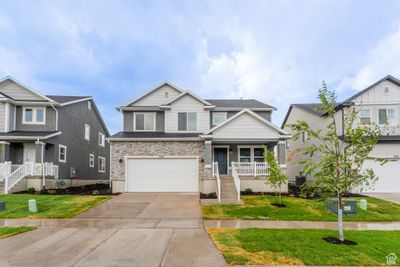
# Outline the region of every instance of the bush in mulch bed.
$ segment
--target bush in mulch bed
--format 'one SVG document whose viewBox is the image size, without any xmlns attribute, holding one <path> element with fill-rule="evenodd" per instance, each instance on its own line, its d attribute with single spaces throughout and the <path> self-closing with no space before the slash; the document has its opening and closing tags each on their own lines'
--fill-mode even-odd
<svg viewBox="0 0 400 267">
<path fill-rule="evenodd" d="M 353 246 L 357 245 L 359 243 L 350 240 L 346 240 L 342 241 L 339 239 L 335 237 L 324 237 L 326 238 L 321 238 L 325 241 L 332 244 L 342 245 Z"/>
<path fill-rule="evenodd" d="M 205 194 L 204 193 L 200 193 L 200 199 L 217 199 L 217 196 L 215 192 L 211 193 Z"/>
<path fill-rule="evenodd" d="M 282 203 L 271 203 L 271 205 L 281 208 L 287 207 L 286 206 L 286 205 Z"/>
<path fill-rule="evenodd" d="M 112 192 L 108 184 L 94 184 L 90 185 L 86 185 L 75 187 L 64 188 L 56 189 L 47 189 L 37 192 L 37 194 L 46 195 L 117 195 L 120 193 L 112 193 Z M 24 191 L 26 192 L 18 192 L 21 193 L 25 193 L 29 194 L 31 192 Z"/>
</svg>

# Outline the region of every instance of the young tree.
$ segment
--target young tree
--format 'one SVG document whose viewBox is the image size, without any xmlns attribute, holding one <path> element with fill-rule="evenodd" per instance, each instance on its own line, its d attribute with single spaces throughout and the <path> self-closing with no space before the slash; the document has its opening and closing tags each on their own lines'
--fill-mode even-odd
<svg viewBox="0 0 400 267">
<path fill-rule="evenodd" d="M 268 174 L 266 177 L 266 183 L 270 185 L 273 188 L 278 190 L 279 192 L 279 205 L 282 206 L 282 197 L 281 199 L 282 186 L 286 183 L 287 179 L 287 177 L 282 170 L 275 157 L 275 153 L 271 151 L 264 147 L 264 158 L 265 160 L 268 164 Z"/>
<path fill-rule="evenodd" d="M 303 165 L 305 174 L 314 175 L 316 185 L 324 188 L 337 195 L 338 207 L 338 217 L 339 239 L 344 242 L 343 225 L 343 219 L 342 217 L 344 205 L 343 198 L 346 193 L 357 187 L 361 189 L 369 188 L 377 179 L 373 169 L 363 169 L 364 162 L 369 159 L 381 162 L 383 164 L 384 160 L 376 158 L 371 158 L 369 155 L 381 134 L 379 128 L 375 125 L 369 125 L 361 126 L 356 123 L 358 112 L 353 105 L 342 106 L 339 112 L 337 108 L 338 106 L 335 92 L 328 89 L 324 82 L 322 88 L 319 90 L 318 97 L 321 103 L 320 110 L 324 112 L 324 118 L 328 123 L 325 129 L 315 129 L 305 121 L 298 121 L 290 126 L 294 133 L 293 138 L 296 140 L 300 138 L 303 132 L 307 133 L 309 140 L 312 139 L 317 142 L 306 142 L 305 146 L 298 151 L 309 157 L 298 162 Z M 312 156 L 319 156 L 319 161 L 312 160 Z"/>
</svg>

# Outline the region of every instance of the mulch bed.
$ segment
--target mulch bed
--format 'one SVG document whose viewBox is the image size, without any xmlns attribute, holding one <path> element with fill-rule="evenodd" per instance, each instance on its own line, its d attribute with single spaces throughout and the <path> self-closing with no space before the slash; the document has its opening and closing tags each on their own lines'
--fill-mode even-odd
<svg viewBox="0 0 400 267">
<path fill-rule="evenodd" d="M 119 193 L 112 193 L 111 188 L 110 190 L 109 184 L 93 184 L 91 185 L 86 185 L 75 187 L 64 188 L 56 189 L 50 189 L 42 190 L 38 192 L 36 192 L 36 194 L 47 195 L 119 195 Z M 26 191 L 22 192 L 18 192 L 21 193 L 30 193 Z"/>
<path fill-rule="evenodd" d="M 354 246 L 358 244 L 359 243 L 350 240 L 346 240 L 342 241 L 339 239 L 335 237 L 324 237 L 326 238 L 321 238 L 324 240 L 329 243 L 334 244 L 341 245 Z"/>
<path fill-rule="evenodd" d="M 200 199 L 217 199 L 217 196 L 215 192 L 214 193 L 204 194 L 205 193 L 200 193 Z"/>
</svg>

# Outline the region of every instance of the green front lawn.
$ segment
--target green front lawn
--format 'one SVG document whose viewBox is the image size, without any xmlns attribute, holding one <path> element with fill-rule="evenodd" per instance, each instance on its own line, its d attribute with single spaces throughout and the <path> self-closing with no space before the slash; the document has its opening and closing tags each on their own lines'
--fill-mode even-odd
<svg viewBox="0 0 400 267">
<path fill-rule="evenodd" d="M 244 201 L 244 205 L 202 205 L 203 218 L 208 219 L 242 219 L 265 220 L 287 220 L 310 221 L 336 221 L 337 217 L 325 210 L 323 201 L 303 199 L 292 197 L 283 197 L 283 202 L 287 207 L 281 208 L 271 205 L 277 202 L 277 197 L 271 196 L 242 196 L 242 200 Z M 368 200 L 368 207 L 367 211 L 359 209 L 356 216 L 345 216 L 344 221 L 400 221 L 400 205 L 375 198 L 361 197 Z M 356 196 L 354 199 L 360 200 Z"/>
<path fill-rule="evenodd" d="M 359 243 L 354 246 L 350 246 L 331 244 L 321 239 L 330 236 L 336 237 L 338 232 L 333 230 L 301 229 L 259 229 L 249 228 L 247 229 L 207 229 L 219 249 L 223 254 L 229 264 L 249 264 L 294 265 L 386 265 L 386 256 L 391 253 L 400 254 L 400 231 L 345 231 L 345 239 L 351 240 Z"/>
<path fill-rule="evenodd" d="M 6 211 L 0 212 L 0 218 L 71 218 L 89 209 L 96 205 L 105 202 L 112 197 L 106 196 L 90 196 L 68 195 L 40 195 L 18 194 L 11 194 L 7 195 L 0 195 L 0 201 L 6 201 Z M 30 213 L 28 209 L 28 199 L 36 199 L 38 211 L 37 213 Z"/>
<path fill-rule="evenodd" d="M 8 237 L 21 233 L 29 231 L 36 229 L 35 227 L 29 227 L 23 226 L 25 227 L 0 227 L 0 239 Z"/>
</svg>

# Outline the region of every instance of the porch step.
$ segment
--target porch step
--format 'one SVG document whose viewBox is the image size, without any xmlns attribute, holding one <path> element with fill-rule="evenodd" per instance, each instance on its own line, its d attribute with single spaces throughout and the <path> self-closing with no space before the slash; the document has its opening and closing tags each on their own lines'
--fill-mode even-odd
<svg viewBox="0 0 400 267">
<path fill-rule="evenodd" d="M 235 185 L 232 177 L 227 175 L 225 175 L 220 177 L 221 179 L 221 202 L 226 203 L 232 203 L 233 200 L 236 203 L 238 203 L 237 197 L 237 193 Z"/>
</svg>

